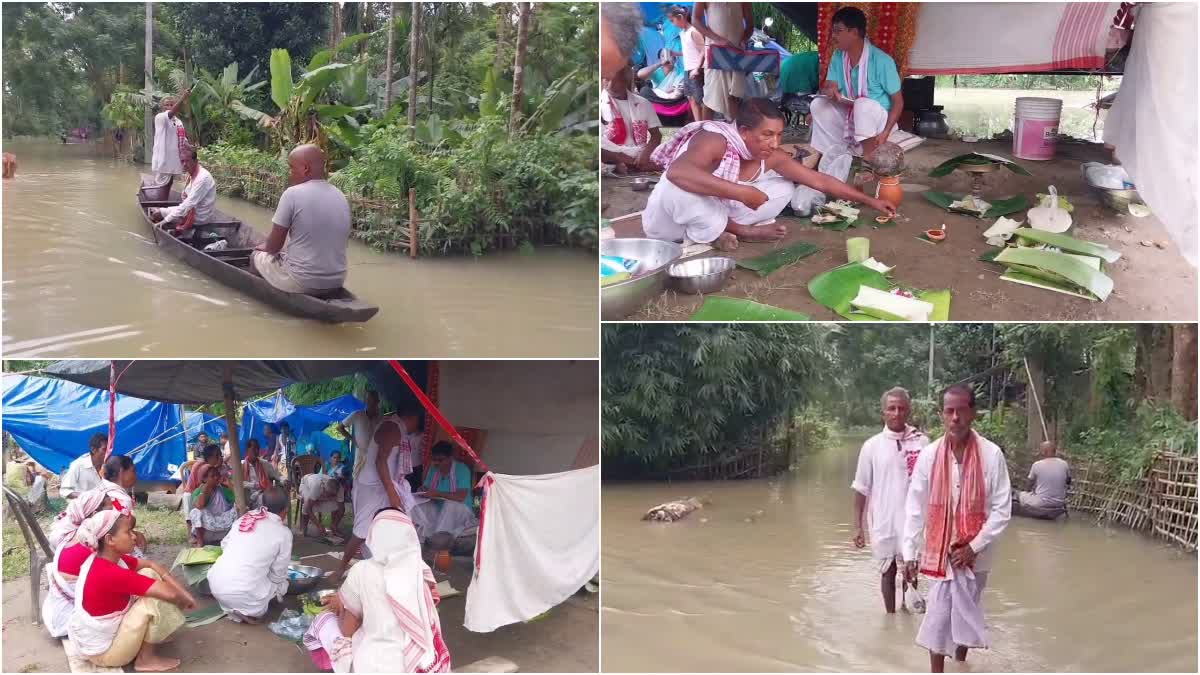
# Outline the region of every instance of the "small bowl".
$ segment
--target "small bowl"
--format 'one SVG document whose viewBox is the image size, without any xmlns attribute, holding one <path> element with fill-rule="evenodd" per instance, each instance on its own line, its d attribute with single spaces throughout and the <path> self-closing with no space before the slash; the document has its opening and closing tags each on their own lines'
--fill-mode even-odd
<svg viewBox="0 0 1200 675">
<path fill-rule="evenodd" d="M 648 190 L 651 185 L 651 180 L 643 177 L 633 179 L 629 189 L 640 192 Z"/>
<path fill-rule="evenodd" d="M 880 215 L 875 218 L 875 221 L 880 224 L 885 224 L 891 221 L 891 217 L 884 215 Z"/>
<path fill-rule="evenodd" d="M 946 238 L 946 234 L 944 230 L 940 229 L 930 229 L 925 231 L 925 235 L 932 241 L 941 241 Z"/>
<path fill-rule="evenodd" d="M 713 293 L 721 290 L 728 281 L 736 267 L 735 261 L 728 257 L 708 257 L 670 265 L 668 273 L 675 287 L 682 292 L 693 294 L 704 294 Z"/>
</svg>

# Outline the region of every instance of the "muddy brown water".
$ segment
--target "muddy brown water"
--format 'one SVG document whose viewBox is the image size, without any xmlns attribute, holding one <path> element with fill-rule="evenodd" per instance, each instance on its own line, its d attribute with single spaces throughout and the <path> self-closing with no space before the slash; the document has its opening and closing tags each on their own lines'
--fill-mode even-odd
<svg viewBox="0 0 1200 675">
<path fill-rule="evenodd" d="M 218 283 L 157 250 L 134 201 L 140 167 L 101 157 L 89 146 L 24 142 L 3 144 L 19 161 L 17 177 L 3 183 L 3 346 L 6 357 L 302 357 L 306 356 L 507 357 L 595 357 L 598 325 L 594 253 L 546 247 L 528 255 L 504 252 L 480 257 L 410 259 L 403 255 L 378 253 L 357 242 L 350 242 L 348 287 L 382 309 L 366 324 L 329 325 L 292 317 Z M 270 227 L 272 211 L 241 200 L 221 196 L 217 207 L 265 231 Z"/>
<path fill-rule="evenodd" d="M 776 479 L 704 483 L 606 484 L 603 489 L 602 669 L 613 671 L 928 671 L 928 654 L 914 643 L 921 615 L 883 613 L 876 569 L 868 553 L 853 547 L 851 482 L 861 437 L 807 459 L 795 471 Z M 1014 517 L 1002 538 L 983 602 L 993 648 L 972 653 L 962 671 L 1169 671 L 1197 671 L 1197 558 L 1122 528 L 1098 527 L 1084 515 L 1075 515 L 1053 523 Z M 640 521 L 646 508 L 685 495 L 708 495 L 712 504 L 673 525 Z"/>
</svg>

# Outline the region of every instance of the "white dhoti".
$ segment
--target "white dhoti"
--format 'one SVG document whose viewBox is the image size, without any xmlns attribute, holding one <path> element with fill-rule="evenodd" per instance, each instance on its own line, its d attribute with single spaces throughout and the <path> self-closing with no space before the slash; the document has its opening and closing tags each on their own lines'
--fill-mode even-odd
<svg viewBox="0 0 1200 675">
<path fill-rule="evenodd" d="M 745 97 L 746 91 L 746 77 L 744 73 L 732 71 L 706 69 L 705 73 L 703 104 L 707 107 L 720 113 L 729 120 L 730 114 L 727 97 L 732 96 L 740 99 Z"/>
<path fill-rule="evenodd" d="M 848 144 L 847 121 L 847 108 L 845 104 L 836 103 L 828 97 L 818 96 L 811 101 L 812 131 L 810 144 L 821 154 L 836 152 L 842 147 L 855 156 L 861 156 L 861 145 L 862 141 L 880 134 L 887 124 L 888 112 L 876 101 L 869 98 L 859 98 L 854 101 L 851 119 L 853 125 L 852 134 L 855 141 L 853 145 Z"/>
<path fill-rule="evenodd" d="M 478 526 L 478 520 L 473 511 L 463 503 L 453 500 L 433 499 L 416 504 L 410 512 L 411 518 L 420 538 L 424 541 L 435 534 L 445 532 L 456 538 Z"/>
<path fill-rule="evenodd" d="M 356 482 L 352 489 L 353 523 L 352 535 L 365 540 L 369 531 L 371 523 L 379 510 L 391 506 L 386 490 L 381 483 L 368 483 Z M 400 480 L 393 482 L 400 497 L 402 510 L 411 515 L 414 508 L 414 499 L 411 491 L 411 487 L 405 478 L 401 475 Z"/>
<path fill-rule="evenodd" d="M 930 580 L 926 598 L 926 613 L 918 633 L 916 643 L 932 652 L 949 656 L 953 656 L 957 647 L 988 648 L 987 633 L 981 600 L 988 576 L 987 572 L 972 573 L 957 570 L 955 576 L 947 580 Z"/>
<path fill-rule="evenodd" d="M 604 134 L 601 134 L 601 149 L 611 152 L 618 153 L 628 158 L 628 162 L 634 162 L 640 157 L 645 148 L 645 144 L 639 145 L 619 145 L 605 138 Z"/>
<path fill-rule="evenodd" d="M 742 183 L 755 187 L 767 195 L 768 201 L 755 210 L 741 203 L 710 196 L 703 196 L 688 192 L 670 182 L 664 175 L 655 187 L 642 214 L 643 232 L 650 238 L 679 242 L 685 239 L 699 243 L 712 243 L 724 232 L 730 220 L 740 225 L 758 225 L 773 220 L 791 200 L 796 188 L 794 183 L 772 170 L 753 181 Z"/>
</svg>

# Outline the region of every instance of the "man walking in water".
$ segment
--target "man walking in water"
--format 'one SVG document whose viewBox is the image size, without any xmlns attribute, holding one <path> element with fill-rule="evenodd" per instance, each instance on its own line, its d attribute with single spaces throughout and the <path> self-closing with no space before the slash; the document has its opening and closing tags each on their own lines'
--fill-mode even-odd
<svg viewBox="0 0 1200 675">
<path fill-rule="evenodd" d="M 930 651 L 931 672 L 944 672 L 945 657 L 952 654 L 959 663 L 966 660 L 968 649 L 989 647 L 981 600 L 992 565 L 993 544 L 1007 526 L 1011 516 L 1011 485 L 1002 450 L 970 428 L 975 416 L 975 394 L 969 387 L 954 384 L 943 393 L 942 419 L 946 434 L 920 451 L 908 491 L 902 547 L 906 580 L 915 582 L 918 572 L 932 579 L 927 598 L 927 611 L 915 642 Z M 924 545 L 917 548 L 923 534 Z"/>
<path fill-rule="evenodd" d="M 885 611 L 890 614 L 895 612 L 897 564 L 901 560 L 901 539 L 903 532 L 905 505 L 911 474 L 921 449 L 929 444 L 929 438 L 907 422 L 911 412 L 911 398 L 908 391 L 900 387 L 894 387 L 883 394 L 881 401 L 884 429 L 864 443 L 861 449 L 856 472 L 851 488 L 855 491 L 854 500 L 855 546 L 861 549 L 866 546 L 868 529 L 872 554 L 879 568 Z M 868 519 L 864 525 L 864 512 Z"/>
</svg>

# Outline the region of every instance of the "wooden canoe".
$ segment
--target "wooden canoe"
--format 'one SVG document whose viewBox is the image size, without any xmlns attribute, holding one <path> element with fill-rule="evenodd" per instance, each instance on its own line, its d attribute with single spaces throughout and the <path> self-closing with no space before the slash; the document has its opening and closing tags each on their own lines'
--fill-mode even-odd
<svg viewBox="0 0 1200 675">
<path fill-rule="evenodd" d="M 149 219 L 149 209 L 175 206 L 182 200 L 179 192 L 170 192 L 170 200 L 160 201 L 149 199 L 140 190 L 137 196 L 139 208 L 158 248 L 217 281 L 289 314 L 331 323 L 368 321 L 378 312 L 379 308 L 363 301 L 345 288 L 337 289 L 320 296 L 280 291 L 250 270 L 250 254 L 265 239 L 250 226 L 217 210 L 211 223 L 196 226 L 198 244 L 178 239 L 167 229 Z M 215 234 L 229 243 L 223 251 L 206 252 L 201 248 Z"/>
</svg>

